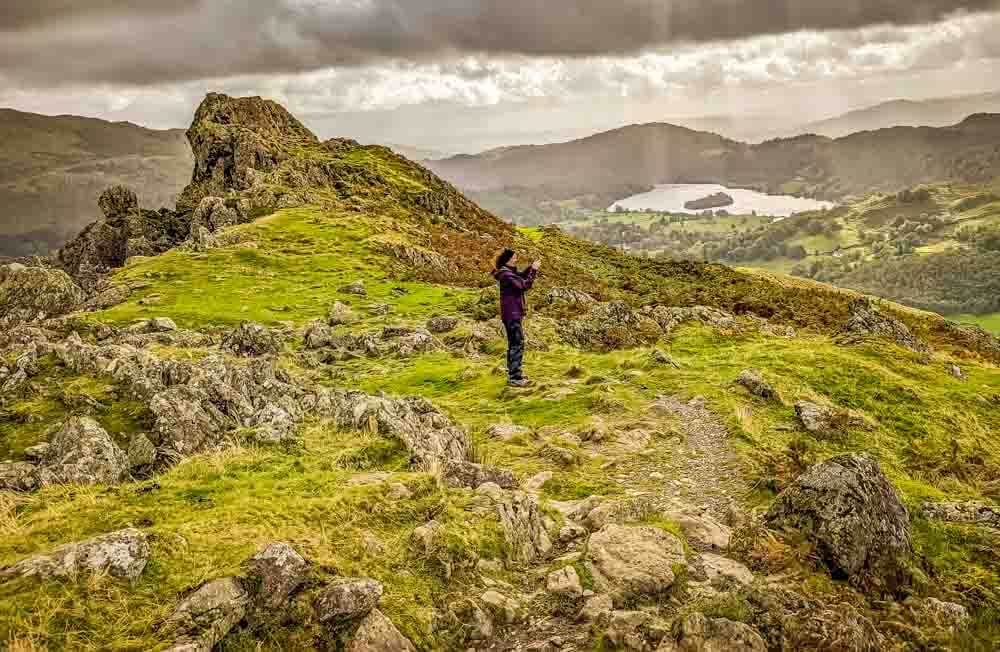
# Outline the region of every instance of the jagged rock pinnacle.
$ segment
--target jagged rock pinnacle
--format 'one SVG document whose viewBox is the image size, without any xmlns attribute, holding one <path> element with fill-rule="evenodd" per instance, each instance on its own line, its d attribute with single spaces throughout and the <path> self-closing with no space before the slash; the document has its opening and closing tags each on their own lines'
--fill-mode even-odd
<svg viewBox="0 0 1000 652">
<path fill-rule="evenodd" d="M 283 107 L 275 102 L 257 97 L 233 98 L 222 94 L 210 93 L 197 110 L 187 135 L 195 157 L 195 167 L 190 185 L 186 188 L 178 202 L 178 210 L 193 210 L 205 196 L 224 196 L 231 190 L 244 190 L 251 185 L 254 172 L 269 172 L 288 156 L 289 149 L 299 144 L 317 144 L 318 138 Z"/>
</svg>

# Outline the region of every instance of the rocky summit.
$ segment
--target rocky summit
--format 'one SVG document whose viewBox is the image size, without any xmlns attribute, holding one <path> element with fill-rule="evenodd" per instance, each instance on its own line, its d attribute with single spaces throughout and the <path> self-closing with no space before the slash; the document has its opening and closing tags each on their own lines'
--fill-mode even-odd
<svg viewBox="0 0 1000 652">
<path fill-rule="evenodd" d="M 478 206 L 433 173 L 383 147 L 318 138 L 284 108 L 267 100 L 211 94 L 186 132 L 196 162 L 190 183 L 172 208 L 142 207 L 143 190 L 115 186 L 94 199 L 102 215 L 52 258 L 0 266 L 0 639 L 9 649 L 310 650 L 985 650 L 1000 647 L 1000 507 L 1000 340 L 933 315 L 822 285 L 702 263 L 644 259 L 575 239 L 556 228 L 514 228 Z M 504 246 L 543 263 L 525 320 L 527 388 L 506 386 L 498 294 L 489 271 Z"/>
</svg>

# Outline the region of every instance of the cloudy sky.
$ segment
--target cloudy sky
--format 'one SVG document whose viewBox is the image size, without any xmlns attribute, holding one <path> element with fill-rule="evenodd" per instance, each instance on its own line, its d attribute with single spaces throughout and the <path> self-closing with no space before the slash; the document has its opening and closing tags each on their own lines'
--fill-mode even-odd
<svg viewBox="0 0 1000 652">
<path fill-rule="evenodd" d="M 761 129 L 822 118 L 888 99 L 922 98 L 1000 90 L 1000 3 L 994 0 L 384 0 L 3 0 L 0 10 L 0 105 L 44 113 L 74 113 L 161 127 L 184 127 L 205 91 L 263 95 L 282 102 L 324 136 L 352 136 L 368 142 L 399 143 L 451 151 L 570 138 L 628 123 L 699 117 L 730 116 Z"/>
</svg>

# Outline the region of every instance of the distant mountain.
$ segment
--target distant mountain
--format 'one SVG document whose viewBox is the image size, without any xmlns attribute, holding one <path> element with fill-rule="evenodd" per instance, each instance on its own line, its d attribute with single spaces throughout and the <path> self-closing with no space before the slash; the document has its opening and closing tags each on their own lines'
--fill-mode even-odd
<svg viewBox="0 0 1000 652">
<path fill-rule="evenodd" d="M 0 213 L 0 256 L 22 256 L 50 253 L 100 215 L 97 202 L 98 195 L 110 185 L 123 184 L 135 189 L 143 205 L 158 208 L 162 205 L 171 205 L 191 174 L 193 159 L 182 130 L 155 131 L 129 123 L 114 123 L 95 119 L 70 116 L 45 116 L 0 108 Z"/>
<path fill-rule="evenodd" d="M 714 183 L 835 200 L 874 191 L 895 191 L 921 183 L 936 181 L 986 182 L 1000 175 L 1000 115 L 979 114 L 947 128 L 898 127 L 832 139 L 814 134 L 773 140 L 752 146 L 713 134 L 662 123 L 629 126 L 567 143 L 499 149 L 474 156 L 459 156 L 428 164 L 435 171 L 467 191 L 484 192 L 536 189 L 550 201 L 595 194 L 605 194 L 663 183 Z"/>
<path fill-rule="evenodd" d="M 446 158 L 450 155 L 445 152 L 437 150 L 406 145 L 398 144 L 389 144 L 388 147 L 397 153 L 413 161 L 436 160 Z"/>
<path fill-rule="evenodd" d="M 982 113 L 1000 113 L 1000 92 L 916 101 L 910 100 L 894 100 L 863 109 L 852 111 L 836 117 L 804 125 L 798 130 L 802 133 L 813 133 L 835 138 L 862 131 L 874 130 L 898 126 L 920 126 L 941 127 L 954 124 L 973 114 Z"/>
</svg>

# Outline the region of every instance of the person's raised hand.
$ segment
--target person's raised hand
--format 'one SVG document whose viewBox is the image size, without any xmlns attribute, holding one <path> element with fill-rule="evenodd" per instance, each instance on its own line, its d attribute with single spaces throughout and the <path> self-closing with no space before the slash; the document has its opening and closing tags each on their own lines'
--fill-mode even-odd
<svg viewBox="0 0 1000 652">
<path fill-rule="evenodd" d="M 536 271 L 540 269 L 541 265 L 542 264 L 540 260 L 536 260 L 532 263 L 531 268 L 535 270 L 537 270 Z"/>
</svg>

